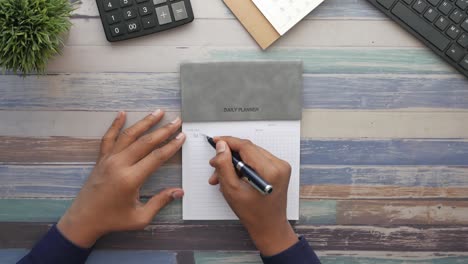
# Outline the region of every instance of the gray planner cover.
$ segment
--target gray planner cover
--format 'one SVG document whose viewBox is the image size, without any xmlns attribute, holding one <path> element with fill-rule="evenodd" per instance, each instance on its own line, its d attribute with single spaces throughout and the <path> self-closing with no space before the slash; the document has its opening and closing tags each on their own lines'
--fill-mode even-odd
<svg viewBox="0 0 468 264">
<path fill-rule="evenodd" d="M 302 74 L 303 70 L 302 62 L 298 61 L 287 62 L 283 61 L 257 61 L 255 62 L 211 62 L 185 63 L 181 65 L 182 111 L 182 117 L 185 122 L 245 121 L 272 120 L 300 120 L 302 113 L 302 95 L 303 83 Z"/>
</svg>

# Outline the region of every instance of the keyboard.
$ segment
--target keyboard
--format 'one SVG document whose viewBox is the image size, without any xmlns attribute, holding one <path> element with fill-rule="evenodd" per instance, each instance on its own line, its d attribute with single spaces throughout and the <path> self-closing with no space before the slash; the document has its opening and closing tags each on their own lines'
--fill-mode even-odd
<svg viewBox="0 0 468 264">
<path fill-rule="evenodd" d="M 437 54 L 467 77 L 468 77 L 468 0 L 368 0 L 376 7 L 424 43 Z"/>
<path fill-rule="evenodd" d="M 96 0 L 106 37 L 109 42 L 121 41 L 159 32 L 170 29 L 192 22 L 194 17 L 190 0 Z"/>
</svg>

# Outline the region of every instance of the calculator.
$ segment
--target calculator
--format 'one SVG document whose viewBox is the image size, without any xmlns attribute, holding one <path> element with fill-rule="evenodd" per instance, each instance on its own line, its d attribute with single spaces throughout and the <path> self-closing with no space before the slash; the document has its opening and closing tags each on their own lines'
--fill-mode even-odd
<svg viewBox="0 0 468 264">
<path fill-rule="evenodd" d="M 193 12 L 190 0 L 96 0 L 106 37 L 109 42 L 121 41 L 138 37 L 170 29 L 192 22 L 194 18 Z"/>
</svg>

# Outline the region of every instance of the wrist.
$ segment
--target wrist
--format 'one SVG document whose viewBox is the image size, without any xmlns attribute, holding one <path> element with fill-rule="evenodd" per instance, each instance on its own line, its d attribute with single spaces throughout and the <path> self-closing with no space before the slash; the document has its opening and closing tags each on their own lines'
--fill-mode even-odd
<svg viewBox="0 0 468 264">
<path fill-rule="evenodd" d="M 273 256 L 278 254 L 286 250 L 298 242 L 299 240 L 292 227 L 289 222 L 285 218 L 285 220 L 271 227 L 267 228 L 247 228 L 248 231 L 253 241 L 257 248 L 263 256 Z"/>
<path fill-rule="evenodd" d="M 81 218 L 75 217 L 67 212 L 64 216 L 63 215 L 57 224 L 57 228 L 64 237 L 76 246 L 87 249 L 87 248 L 91 248 L 102 235 L 102 233 L 97 231 L 93 229 L 92 225 L 80 220 Z"/>
</svg>

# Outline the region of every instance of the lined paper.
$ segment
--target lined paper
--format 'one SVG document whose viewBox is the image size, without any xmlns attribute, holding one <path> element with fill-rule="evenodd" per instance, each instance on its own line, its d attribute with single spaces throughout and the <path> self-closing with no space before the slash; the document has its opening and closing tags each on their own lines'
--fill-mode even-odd
<svg viewBox="0 0 468 264">
<path fill-rule="evenodd" d="M 207 142 L 203 134 L 211 136 L 219 136 L 228 135 L 248 139 L 267 150 L 276 156 L 290 163 L 292 171 L 288 192 L 287 217 L 291 220 L 299 220 L 299 180 L 300 158 L 300 121 L 243 121 L 239 122 L 218 122 L 196 123 L 183 123 L 183 131 L 187 137 L 182 152 L 183 186 L 185 193 L 183 200 L 183 220 L 234 220 L 238 218 L 232 211 L 219 190 L 219 186 L 212 186 L 207 183 L 209 178 L 215 170 L 209 165 L 209 160 L 215 156 L 215 151 Z"/>
<path fill-rule="evenodd" d="M 278 32 L 281 35 L 283 35 L 304 18 L 313 10 L 325 0 L 253 0 L 253 1 L 263 14 Z"/>
</svg>

